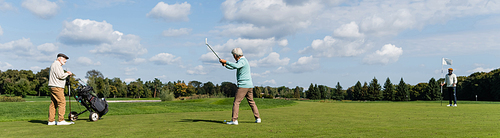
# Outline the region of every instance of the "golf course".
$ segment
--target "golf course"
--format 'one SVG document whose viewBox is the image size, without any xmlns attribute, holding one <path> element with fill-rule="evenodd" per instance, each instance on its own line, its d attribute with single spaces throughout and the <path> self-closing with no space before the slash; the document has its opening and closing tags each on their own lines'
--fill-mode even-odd
<svg viewBox="0 0 500 138">
<path fill-rule="evenodd" d="M 232 98 L 208 98 L 179 101 L 157 102 L 109 103 L 109 113 L 96 122 L 89 121 L 88 113 L 81 114 L 74 125 L 64 126 L 47 126 L 47 115 L 49 102 L 40 100 L 28 102 L 0 102 L 0 137 L 138 137 L 387 137 L 500 137 L 500 113 L 498 109 L 500 103 L 492 102 L 459 101 L 458 107 L 451 107 L 441 106 L 440 101 L 422 101 L 398 102 L 372 101 L 368 102 L 356 101 L 339 101 L 327 100 L 301 101 L 270 99 L 255 99 L 261 113 L 262 123 L 258 124 L 254 122 L 253 114 L 245 99 L 241 104 L 239 121 L 239 125 L 225 125 L 223 120 L 230 120 L 231 116 Z M 72 110 L 80 111 L 78 105 L 72 103 Z"/>
</svg>

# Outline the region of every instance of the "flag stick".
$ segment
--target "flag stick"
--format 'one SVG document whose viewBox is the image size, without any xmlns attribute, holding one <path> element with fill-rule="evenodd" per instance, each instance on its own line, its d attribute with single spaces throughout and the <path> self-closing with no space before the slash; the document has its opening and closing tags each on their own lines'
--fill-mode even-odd
<svg viewBox="0 0 500 138">
<path fill-rule="evenodd" d="M 442 93 L 443 85 L 440 84 L 441 88 L 440 87 L 441 95 L 440 97 L 441 101 L 441 107 L 442 105 L 443 94 L 442 96 L 443 91 Z M 444 78 L 443 69 L 444 63 L 443 65 L 444 59 L 443 57 L 442 59 L 442 64 L 441 62 L 442 66 L 441 73 L 443 78 Z"/>
</svg>

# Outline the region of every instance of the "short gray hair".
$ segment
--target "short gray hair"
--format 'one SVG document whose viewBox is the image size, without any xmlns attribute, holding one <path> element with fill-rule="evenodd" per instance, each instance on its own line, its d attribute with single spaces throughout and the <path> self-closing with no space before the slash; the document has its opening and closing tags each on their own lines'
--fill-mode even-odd
<svg viewBox="0 0 500 138">
<path fill-rule="evenodd" d="M 243 52 L 242 52 L 241 48 L 235 48 L 230 52 L 234 55 L 239 56 L 243 56 Z"/>
</svg>

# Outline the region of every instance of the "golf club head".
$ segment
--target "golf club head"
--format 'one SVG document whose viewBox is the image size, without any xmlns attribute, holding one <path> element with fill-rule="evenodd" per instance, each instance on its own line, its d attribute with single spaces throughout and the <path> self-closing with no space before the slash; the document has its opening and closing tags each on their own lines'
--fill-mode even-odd
<svg viewBox="0 0 500 138">
<path fill-rule="evenodd" d="M 205 39 L 206 41 L 206 45 L 208 45 L 207 38 Z"/>
</svg>

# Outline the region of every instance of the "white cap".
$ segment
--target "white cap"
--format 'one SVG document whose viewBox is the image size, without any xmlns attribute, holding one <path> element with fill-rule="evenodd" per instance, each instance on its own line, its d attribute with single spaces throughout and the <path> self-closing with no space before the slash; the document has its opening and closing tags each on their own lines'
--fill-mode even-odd
<svg viewBox="0 0 500 138">
<path fill-rule="evenodd" d="M 241 48 L 235 48 L 230 52 L 234 55 L 239 56 L 243 56 L 243 52 L 242 52 Z"/>
</svg>

